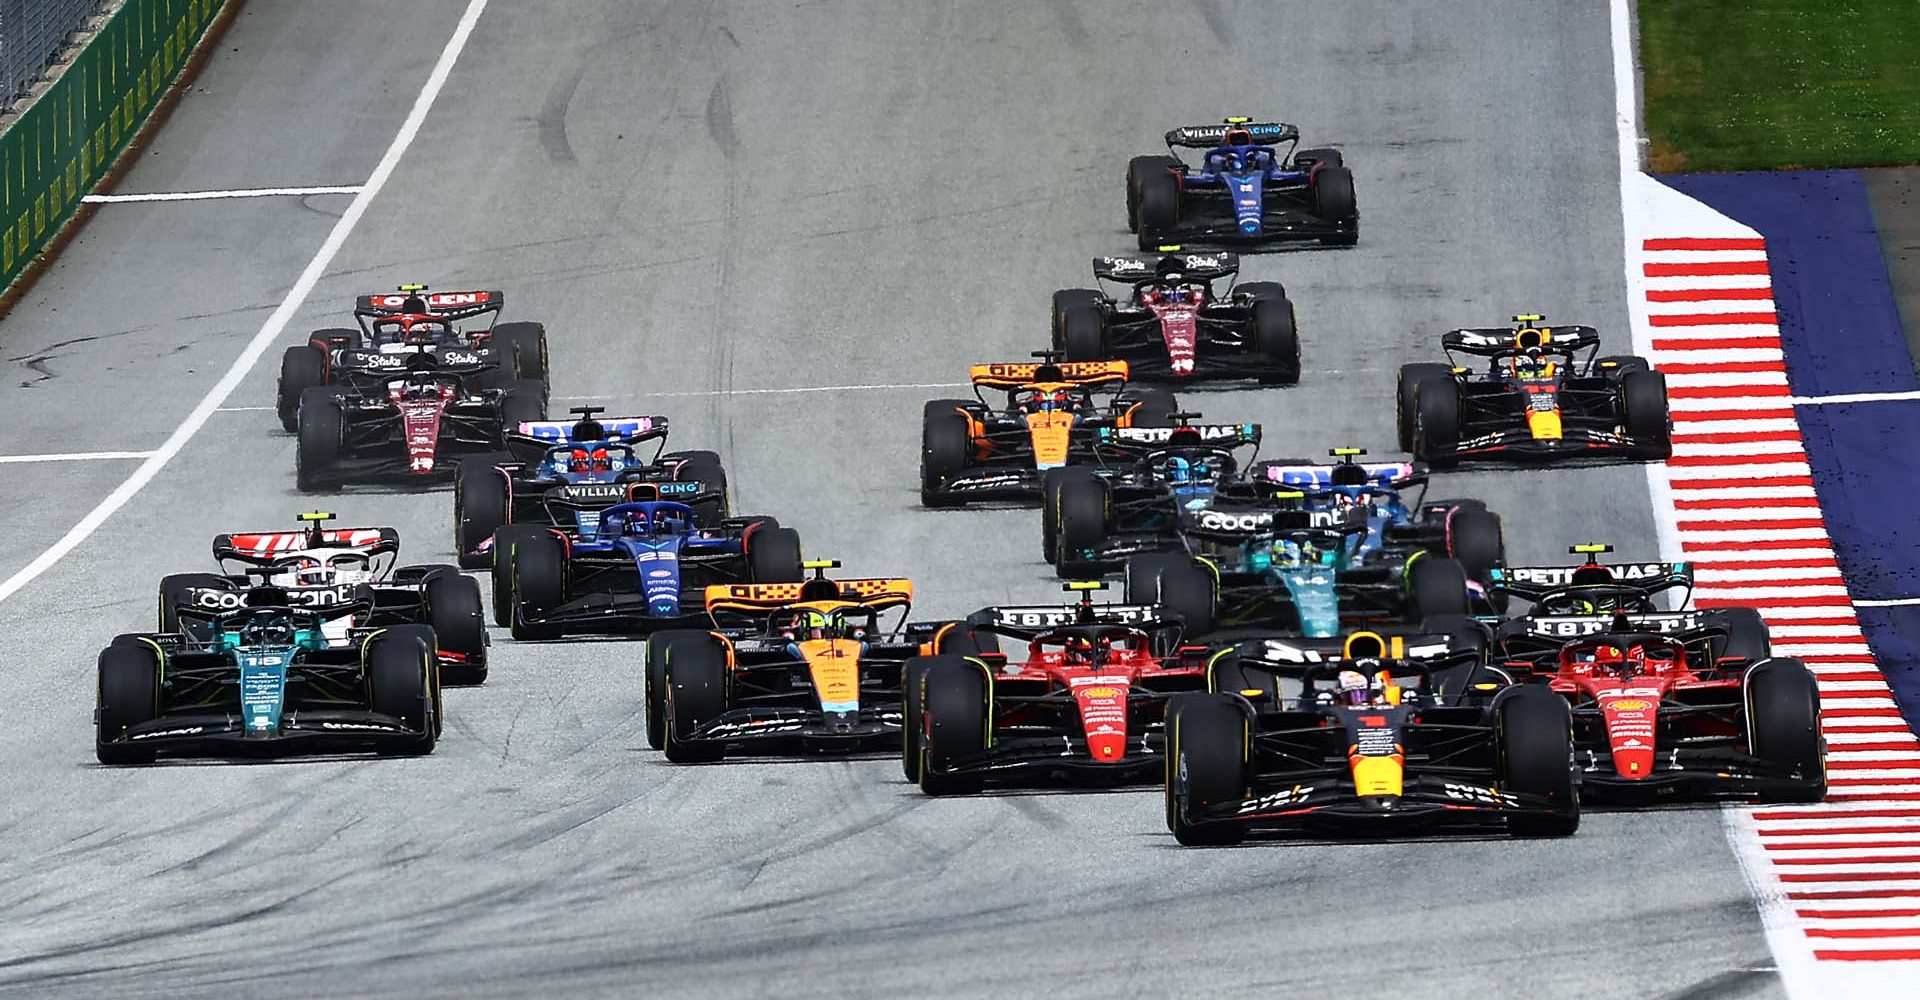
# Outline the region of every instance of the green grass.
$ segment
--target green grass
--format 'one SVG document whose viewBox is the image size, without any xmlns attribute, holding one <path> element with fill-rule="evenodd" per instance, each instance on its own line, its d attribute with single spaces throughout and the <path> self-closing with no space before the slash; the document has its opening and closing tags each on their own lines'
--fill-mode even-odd
<svg viewBox="0 0 1920 1000">
<path fill-rule="evenodd" d="M 1646 122 L 1653 170 L 1672 172 L 1882 166 L 1920 163 L 1920 0 L 1639 0 L 1638 11 Z"/>
</svg>

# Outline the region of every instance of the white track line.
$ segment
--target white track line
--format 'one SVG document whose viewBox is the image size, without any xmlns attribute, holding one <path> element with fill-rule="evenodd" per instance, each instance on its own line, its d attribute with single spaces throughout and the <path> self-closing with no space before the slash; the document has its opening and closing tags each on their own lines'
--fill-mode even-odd
<svg viewBox="0 0 1920 1000">
<path fill-rule="evenodd" d="M 303 196 L 333 194 L 354 195 L 361 193 L 364 187 L 356 186 L 327 186 L 214 190 L 207 191 L 110 194 L 89 194 L 81 199 L 83 203 L 98 204 L 171 202 L 238 199 L 284 196 Z"/>
<path fill-rule="evenodd" d="M 0 456 L 0 464 L 37 464 L 45 462 L 67 462 L 101 460 L 129 460 L 150 458 L 155 452 L 142 451 L 140 452 L 95 452 Z"/>
<path fill-rule="evenodd" d="M 562 401 L 600 401 L 622 399 L 709 397 L 748 395 L 775 395 L 876 390 L 902 390 L 925 389 L 969 388 L 972 383 L 893 383 L 879 384 L 761 388 L 619 394 L 611 395 L 579 395 L 554 397 Z"/>
<path fill-rule="evenodd" d="M 1868 599 L 1856 600 L 1852 603 L 1857 607 L 1887 607 L 1920 605 L 1920 597 L 1909 597 L 1907 598 L 1885 599 Z"/>
<path fill-rule="evenodd" d="M 1920 390 L 1912 391 L 1852 393 L 1817 396 L 1788 396 L 1788 402 L 1797 405 L 1811 405 L 1920 400 Z"/>
<path fill-rule="evenodd" d="M 396 135 L 372 173 L 281 302 L 219 380 L 172 433 L 139 467 L 65 534 L 32 561 L 0 583 L 0 601 L 5 601 L 59 562 L 83 542 L 152 480 L 185 446 L 238 387 L 303 304 L 414 140 L 489 0 L 471 0 Z"/>
</svg>

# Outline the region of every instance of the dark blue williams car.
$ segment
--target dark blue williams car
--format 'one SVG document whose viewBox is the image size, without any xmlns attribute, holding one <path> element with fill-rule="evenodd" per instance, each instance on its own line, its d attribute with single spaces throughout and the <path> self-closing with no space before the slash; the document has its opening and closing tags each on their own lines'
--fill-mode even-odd
<svg viewBox="0 0 1920 1000">
<path fill-rule="evenodd" d="M 1130 161 L 1126 180 L 1129 229 L 1136 233 L 1141 251 L 1172 243 L 1255 245 L 1285 241 L 1316 241 L 1324 245 L 1345 246 L 1357 243 L 1359 219 L 1352 177 L 1338 149 L 1320 148 L 1295 151 L 1301 137 L 1296 126 L 1229 117 L 1221 125 L 1176 127 L 1165 134 L 1170 155 L 1138 156 Z M 1206 150 L 1197 166 L 1188 164 L 1178 156 L 1179 148 Z"/>
</svg>

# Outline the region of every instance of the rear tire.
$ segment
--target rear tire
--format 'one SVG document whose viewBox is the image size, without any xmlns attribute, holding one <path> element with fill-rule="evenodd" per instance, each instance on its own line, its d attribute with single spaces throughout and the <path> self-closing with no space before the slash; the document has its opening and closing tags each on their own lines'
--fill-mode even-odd
<svg viewBox="0 0 1920 1000">
<path fill-rule="evenodd" d="M 699 482 L 705 490 L 717 491 L 720 495 L 718 502 L 703 500 L 694 506 L 698 526 L 710 528 L 717 527 L 730 516 L 730 504 L 727 497 L 728 481 L 724 465 L 716 451 L 696 450 L 676 453 L 674 457 L 682 461 L 673 474 L 675 482 Z"/>
<path fill-rule="evenodd" d="M 1672 456 L 1671 427 L 1665 376 L 1657 371 L 1632 371 L 1621 377 L 1619 390 L 1623 430 L 1632 443 L 1630 455 L 1638 460 L 1663 460 Z"/>
<path fill-rule="evenodd" d="M 1212 572 L 1185 553 L 1149 553 L 1130 557 L 1124 565 L 1124 595 L 1127 604 L 1159 604 L 1178 614 L 1184 622 L 1183 642 L 1213 631 L 1217 606 L 1217 585 Z"/>
<path fill-rule="evenodd" d="M 1293 169 L 1310 169 L 1315 163 L 1330 167 L 1344 167 L 1344 159 L 1342 151 L 1331 148 L 1314 148 L 1297 151 L 1293 157 Z"/>
<path fill-rule="evenodd" d="M 1138 231 L 1138 211 L 1142 178 L 1164 174 L 1169 175 L 1180 166 L 1180 160 L 1168 155 L 1135 156 L 1130 160 L 1126 178 L 1128 225 L 1129 232 Z"/>
<path fill-rule="evenodd" d="M 1500 516 L 1480 507 L 1463 507 L 1454 510 L 1448 520 L 1449 555 L 1461 564 L 1469 579 L 1485 584 L 1491 580 L 1490 569 L 1505 565 L 1504 533 Z"/>
<path fill-rule="evenodd" d="M 967 468 L 972 452 L 972 437 L 968 419 L 960 410 L 967 402 L 959 400 L 934 400 L 925 404 L 923 416 L 923 436 L 921 460 L 921 498 L 924 506 L 932 508 L 955 506 L 965 501 L 942 492 L 948 478 Z"/>
<path fill-rule="evenodd" d="M 312 492 L 323 488 L 342 454 L 344 439 L 344 419 L 338 391 L 327 387 L 305 389 L 302 395 L 297 418 L 296 485 L 302 492 Z"/>
<path fill-rule="evenodd" d="M 1084 468 L 1069 467 L 1056 471 L 1065 474 L 1054 478 L 1053 505 L 1049 512 L 1056 529 L 1056 573 L 1062 579 L 1077 579 L 1101 575 L 1104 569 L 1099 561 L 1074 557 L 1070 553 L 1094 548 L 1104 541 L 1111 529 L 1112 508 L 1111 493 L 1106 481 Z"/>
<path fill-rule="evenodd" d="M 1182 694 L 1170 700 L 1167 717 L 1167 771 L 1164 787 L 1166 823 L 1178 842 L 1185 846 L 1226 846 L 1243 842 L 1247 832 L 1244 824 L 1231 822 L 1194 825 L 1185 818 L 1203 807 L 1245 799 L 1248 791 L 1248 769 L 1245 752 L 1249 722 L 1243 705 L 1231 695 Z"/>
<path fill-rule="evenodd" d="M 1339 246 L 1350 246 L 1357 243 L 1357 205 L 1352 174 L 1345 166 L 1323 166 L 1313 172 L 1310 178 L 1310 186 L 1315 215 L 1327 223 L 1345 223 L 1348 227 L 1345 231 L 1320 237 L 1322 245 Z"/>
<path fill-rule="evenodd" d="M 512 379 L 532 380 L 540 383 L 543 403 L 550 390 L 547 338 L 543 323 L 522 321 L 498 323 L 492 328 L 491 343 L 500 361 L 499 368 Z"/>
<path fill-rule="evenodd" d="M 1451 367 L 1441 363 L 1424 362 L 1401 365 L 1396 392 L 1396 421 L 1399 437 L 1400 451 L 1412 453 L 1414 446 L 1414 432 L 1417 410 L 1417 395 L 1422 385 L 1429 381 L 1452 380 Z"/>
<path fill-rule="evenodd" d="M 1598 359 L 1597 366 L 1616 379 L 1630 372 L 1651 370 L 1651 364 L 1647 359 L 1635 356 L 1609 356 Z"/>
<path fill-rule="evenodd" d="M 540 531 L 515 539 L 510 556 L 511 571 L 509 612 L 511 634 L 517 641 L 559 639 L 565 631 L 559 625 L 528 621 L 528 613 L 536 615 L 550 611 L 567 600 L 565 543 L 550 532 Z"/>
<path fill-rule="evenodd" d="M 1744 607 L 1730 607 L 1720 610 L 1717 614 L 1728 626 L 1729 634 L 1723 646 L 1717 655 L 1721 657 L 1739 657 L 1750 664 L 1771 657 L 1770 631 L 1764 619 L 1756 609 Z"/>
<path fill-rule="evenodd" d="M 311 344 L 288 347 L 284 353 L 277 386 L 276 401 L 277 414 L 284 429 L 290 433 L 298 430 L 298 411 L 306 389 L 321 387 L 327 385 L 328 355 L 324 350 Z"/>
<path fill-rule="evenodd" d="M 1053 294 L 1052 336 L 1054 348 L 1062 352 L 1067 362 L 1096 361 L 1106 357 L 1105 334 L 1105 312 L 1099 292 L 1083 289 L 1058 290 Z"/>
<path fill-rule="evenodd" d="M 151 746 L 109 743 L 124 735 L 128 728 L 154 720 L 159 716 L 161 661 L 154 647 L 144 642 L 117 642 L 100 652 L 98 663 L 96 756 L 100 763 L 110 765 L 136 765 L 153 763 L 157 754 Z"/>
<path fill-rule="evenodd" d="M 1257 300 L 1252 307 L 1253 341 L 1256 354 L 1269 368 L 1258 377 L 1262 384 L 1297 384 L 1301 374 L 1300 343 L 1293 304 L 1289 300 L 1282 298 L 1277 300 Z"/>
<path fill-rule="evenodd" d="M 433 629 L 440 651 L 462 655 L 465 661 L 442 671 L 444 681 L 459 685 L 477 685 L 486 683 L 488 672 L 485 620 L 478 582 L 448 567 L 431 573 L 423 584 L 426 623 Z"/>
<path fill-rule="evenodd" d="M 1509 834 L 1518 837 L 1565 837 L 1577 832 L 1580 821 L 1579 801 L 1572 766 L 1571 714 L 1564 698 L 1539 685 L 1512 689 L 1494 703 L 1501 787 L 1508 791 L 1545 796 L 1559 813 L 1551 815 L 1510 816 L 1507 821 Z"/>
<path fill-rule="evenodd" d="M 1172 171 L 1156 172 L 1137 177 L 1138 197 L 1135 230 L 1139 249 L 1143 251 L 1155 251 L 1179 225 L 1181 216 L 1180 181 Z"/>
<path fill-rule="evenodd" d="M 985 783 L 978 773 L 951 774 L 944 771 L 955 761 L 984 750 L 988 744 L 991 713 L 986 675 L 980 665 L 961 660 L 943 658 L 927 667 L 923 687 L 922 767 L 918 782 L 925 795 L 938 796 L 978 793 Z"/>
<path fill-rule="evenodd" d="M 699 763 L 719 760 L 724 756 L 725 745 L 718 741 L 689 739 L 698 728 L 725 713 L 728 706 L 727 656 L 719 640 L 707 635 L 703 641 L 690 636 L 672 646 L 664 674 L 666 684 L 663 700 L 667 724 L 663 748 L 666 758 L 675 763 Z"/>
<path fill-rule="evenodd" d="M 1414 560 L 1407 571 L 1408 621 L 1416 622 L 1440 616 L 1469 615 L 1471 610 L 1467 585 L 1468 575 L 1461 563 L 1454 559 L 1425 555 Z"/>
<path fill-rule="evenodd" d="M 794 528 L 760 526 L 747 534 L 744 541 L 745 556 L 750 580 L 756 583 L 802 582 L 805 578 L 800 537 Z"/>
<path fill-rule="evenodd" d="M 1272 672 L 1246 669 L 1237 653 L 1229 652 L 1212 660 L 1208 669 L 1207 690 L 1212 693 L 1236 695 L 1245 699 L 1258 710 L 1275 711 L 1282 707 L 1278 675 Z"/>
<path fill-rule="evenodd" d="M 406 740 L 383 741 L 376 750 L 381 756 L 415 756 L 433 753 L 437 739 L 435 712 L 436 666 L 433 647 L 417 634 L 391 630 L 375 635 L 366 645 L 361 664 L 368 687 L 369 705 L 372 711 L 395 718 L 413 728 L 421 730 L 420 735 Z"/>
<path fill-rule="evenodd" d="M 1177 400 L 1171 391 L 1160 388 L 1128 389 L 1116 397 L 1116 404 L 1122 407 L 1128 421 L 1127 426 L 1138 427 L 1170 427 L 1174 425 L 1173 414 L 1179 412 Z"/>
<path fill-rule="evenodd" d="M 1758 796 L 1762 802 L 1819 802 L 1825 798 L 1827 787 L 1824 741 L 1820 729 L 1820 699 L 1815 678 L 1799 658 L 1775 658 L 1764 661 L 1748 671 L 1745 680 L 1747 717 L 1746 724 L 1750 752 L 1779 766 L 1795 770 L 1809 784 L 1790 791 L 1775 790 Z"/>
<path fill-rule="evenodd" d="M 182 626 L 177 611 L 182 605 L 189 589 L 209 589 L 234 590 L 234 583 L 226 577 L 217 574 L 203 573 L 184 573 L 164 576 L 159 585 L 159 595 L 156 631 L 163 634 L 180 633 Z"/>
<path fill-rule="evenodd" d="M 1416 412 L 1411 443 L 1413 454 L 1435 468 L 1449 467 L 1457 463 L 1458 457 L 1454 451 L 1460 438 L 1460 388 L 1450 379 L 1425 381 L 1419 386 L 1416 396 Z"/>
<path fill-rule="evenodd" d="M 461 459 L 457 469 L 454 494 L 454 533 L 458 565 L 463 569 L 484 569 L 492 563 L 489 553 L 475 551 L 502 526 L 511 521 L 511 495 L 508 476 L 497 468 L 492 457 L 470 457 Z"/>
<path fill-rule="evenodd" d="M 546 420 L 546 391 L 543 384 L 535 380 L 522 379 L 508 383 L 500 402 L 501 443 L 504 447 L 504 435 L 515 432 L 522 423 Z"/>
</svg>

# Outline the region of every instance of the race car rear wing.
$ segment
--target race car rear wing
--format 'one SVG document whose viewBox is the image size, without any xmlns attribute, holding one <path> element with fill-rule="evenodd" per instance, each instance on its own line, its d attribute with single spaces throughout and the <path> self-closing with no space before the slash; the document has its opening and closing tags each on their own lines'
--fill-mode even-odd
<svg viewBox="0 0 1920 1000">
<path fill-rule="evenodd" d="M 1160 256 L 1106 256 L 1093 258 L 1093 272 L 1096 279 L 1125 283 L 1137 283 L 1154 280 L 1159 276 L 1159 266 L 1165 260 L 1176 260 L 1185 280 L 1208 282 L 1237 274 L 1239 270 L 1239 255 L 1231 253 L 1218 252 L 1214 253 L 1170 253 Z"/>
<path fill-rule="evenodd" d="M 1599 332 L 1591 326 L 1568 325 L 1514 328 L 1463 328 L 1443 333 L 1441 340 L 1443 350 L 1478 356 L 1495 356 L 1511 352 L 1537 348 L 1549 353 L 1571 354 L 1597 348 L 1600 342 Z"/>
<path fill-rule="evenodd" d="M 1574 573 L 1599 563 L 1580 565 L 1496 567 L 1489 570 L 1489 589 L 1531 600 L 1559 591 L 1578 590 L 1580 585 L 1574 582 Z M 1677 587 L 1693 587 L 1693 564 L 1685 562 L 1604 563 L 1613 578 L 1603 585 L 1612 588 L 1630 588 L 1651 594 Z"/>
<path fill-rule="evenodd" d="M 504 292 L 496 290 L 428 293 L 423 286 L 416 288 L 404 288 L 392 293 L 360 295 L 356 298 L 355 317 L 375 319 L 409 312 L 409 300 L 417 299 L 416 305 L 424 305 L 426 313 L 450 319 L 462 319 L 489 313 L 497 314 L 504 306 Z"/>
<path fill-rule="evenodd" d="M 1096 438 L 1097 444 L 1119 447 L 1134 451 L 1147 451 L 1189 444 L 1196 444 L 1227 448 L 1260 444 L 1262 432 L 1261 424 L 1192 424 L 1176 427 L 1100 427 Z"/>
<path fill-rule="evenodd" d="M 668 435 L 669 423 L 667 416 L 651 415 L 608 418 L 595 418 L 606 434 L 606 439 L 631 444 L 663 438 Z M 571 443 L 577 421 L 567 420 L 522 421 L 513 432 L 518 436 L 535 440 L 548 446 Z"/>
<path fill-rule="evenodd" d="M 1285 142 L 1297 142 L 1301 136 L 1295 125 L 1275 122 L 1254 122 L 1230 120 L 1222 124 L 1178 127 L 1165 132 L 1165 142 L 1170 147 L 1209 149 L 1224 145 L 1230 131 L 1245 131 L 1251 143 L 1261 145 L 1275 145 Z"/>
<path fill-rule="evenodd" d="M 1282 459 L 1258 463 L 1251 469 L 1254 478 L 1280 485 L 1309 491 L 1329 489 L 1332 485 L 1333 471 L 1339 464 L 1322 464 L 1300 463 Z M 1425 467 L 1409 462 L 1351 463 L 1365 472 L 1369 486 L 1391 489 L 1401 489 L 1419 485 L 1428 481 Z"/>
<path fill-rule="evenodd" d="M 1479 657 L 1480 646 L 1461 644 L 1446 634 L 1421 632 L 1416 629 L 1398 633 L 1389 626 L 1378 630 L 1320 639 L 1299 637 L 1254 639 L 1236 644 L 1235 650 L 1243 660 L 1277 668 L 1296 667 L 1327 662 L 1335 662 L 1361 656 L 1373 656 L 1387 662 L 1417 660 L 1433 665 L 1446 665 L 1454 660 Z M 1360 648 L 1368 637 L 1377 641 L 1377 645 Z"/>
<path fill-rule="evenodd" d="M 1183 535 L 1220 541 L 1248 541 L 1304 533 L 1328 536 L 1341 536 L 1366 532 L 1369 527 L 1364 516 L 1355 516 L 1356 507 L 1338 510 L 1226 509 L 1182 510 L 1179 515 L 1178 530 Z"/>
<path fill-rule="evenodd" d="M 1181 620 L 1169 609 L 1160 605 L 1107 604 L 1092 606 L 1091 621 L 1085 619 L 1079 605 L 999 606 L 984 608 L 967 617 L 970 626 L 1015 638 L 1030 640 L 1048 631 L 1077 624 L 1106 624 L 1151 629 L 1179 624 Z"/>
<path fill-rule="evenodd" d="M 1529 616 L 1520 620 L 1525 623 L 1527 634 L 1550 639 L 1573 639 L 1602 633 L 1627 631 L 1671 635 L 1696 631 L 1708 627 L 1705 617 L 1697 611 L 1579 615 Z"/>
<path fill-rule="evenodd" d="M 720 611 L 771 611 L 808 599 L 802 590 L 818 580 L 804 582 L 731 584 L 709 585 L 702 593 L 708 614 Z M 824 599 L 850 601 L 878 610 L 910 604 L 913 594 L 912 581 L 902 578 L 863 578 L 826 581 L 838 585 L 838 595 Z"/>
<path fill-rule="evenodd" d="M 309 531 L 279 531 L 271 532 L 218 534 L 213 541 L 213 553 L 216 560 L 229 560 L 262 566 L 289 554 L 315 548 Z M 363 549 L 370 555 L 397 554 L 399 547 L 399 534 L 397 529 L 390 527 L 357 528 L 325 529 L 319 532 L 321 548 L 333 547 Z"/>
<path fill-rule="evenodd" d="M 1120 360 L 1078 362 L 992 363 L 969 366 L 969 380 L 975 387 L 1012 390 L 1038 382 L 1055 382 L 1087 386 L 1121 383 L 1127 380 L 1129 373 L 1128 363 Z"/>
</svg>

